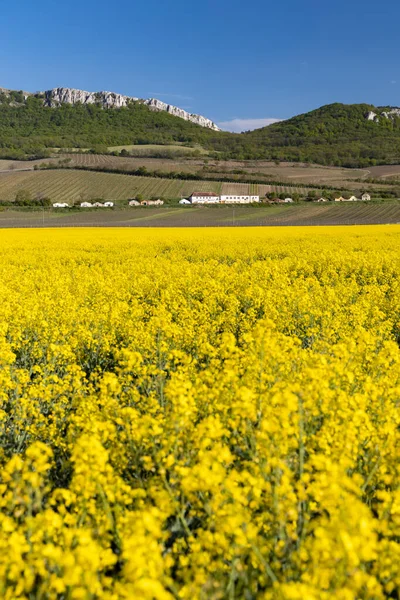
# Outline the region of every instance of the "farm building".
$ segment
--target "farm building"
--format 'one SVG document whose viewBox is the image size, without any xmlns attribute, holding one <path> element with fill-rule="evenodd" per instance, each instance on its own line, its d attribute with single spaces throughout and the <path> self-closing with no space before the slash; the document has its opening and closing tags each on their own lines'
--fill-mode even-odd
<svg viewBox="0 0 400 600">
<path fill-rule="evenodd" d="M 140 206 L 140 202 L 134 199 L 129 201 L 129 206 Z"/>
<path fill-rule="evenodd" d="M 335 202 L 354 202 L 360 200 L 355 196 L 354 195 L 349 198 L 347 198 L 340 196 L 339 198 L 335 198 Z"/>
<path fill-rule="evenodd" d="M 179 204 L 188 205 L 190 205 L 191 204 L 189 200 L 184 198 L 185 199 L 181 199 L 179 202 Z"/>
<path fill-rule="evenodd" d="M 371 197 L 369 193 L 365 193 L 361 196 L 361 200 L 364 201 L 370 201 L 371 199 Z"/>
<path fill-rule="evenodd" d="M 144 206 L 151 206 L 155 205 L 156 206 L 163 205 L 164 203 L 164 201 L 160 199 L 156 199 L 158 200 L 146 200 L 141 202 L 141 205 Z"/>
<path fill-rule="evenodd" d="M 210 192 L 193 192 L 189 197 L 189 199 L 192 204 L 199 203 L 219 203 L 220 199 L 220 198 L 217 194 Z"/>
<path fill-rule="evenodd" d="M 321 197 L 317 199 L 316 202 L 326 202 L 329 200 L 323 197 Z"/>
<path fill-rule="evenodd" d="M 284 201 L 286 203 L 293 203 L 294 201 L 292 198 L 288 197 L 289 198 L 285 198 Z"/>
<path fill-rule="evenodd" d="M 97 202 L 92 203 L 94 204 L 85 201 L 80 204 L 80 207 L 87 208 L 96 208 L 109 207 L 113 207 L 114 205 L 114 203 L 110 201 L 104 202 L 105 203 Z"/>
<path fill-rule="evenodd" d="M 247 203 L 258 202 L 260 200 L 258 195 L 221 195 L 220 198 L 220 202 L 223 203 L 239 203 L 243 204 Z"/>
<path fill-rule="evenodd" d="M 55 208 L 65 208 L 69 207 L 69 204 L 67 203 L 54 203 L 53 206 Z"/>
</svg>

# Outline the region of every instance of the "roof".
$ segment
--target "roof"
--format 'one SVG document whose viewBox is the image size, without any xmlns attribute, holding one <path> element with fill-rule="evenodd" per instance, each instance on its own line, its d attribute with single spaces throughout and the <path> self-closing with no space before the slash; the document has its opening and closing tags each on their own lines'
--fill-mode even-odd
<svg viewBox="0 0 400 600">
<path fill-rule="evenodd" d="M 192 192 L 191 197 L 195 196 L 204 197 L 218 197 L 218 194 L 217 194 L 210 192 Z"/>
</svg>

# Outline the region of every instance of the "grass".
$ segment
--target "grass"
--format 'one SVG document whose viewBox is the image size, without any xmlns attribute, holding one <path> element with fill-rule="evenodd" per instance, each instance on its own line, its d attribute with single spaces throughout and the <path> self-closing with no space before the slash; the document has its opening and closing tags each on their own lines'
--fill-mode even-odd
<svg viewBox="0 0 400 600">
<path fill-rule="evenodd" d="M 291 206 L 261 206 L 256 208 L 243 206 L 220 206 L 210 207 L 200 206 L 149 208 L 142 207 L 136 208 L 124 207 L 107 210 L 81 210 L 57 211 L 53 209 L 42 211 L 7 209 L 0 211 L 0 228 L 17 227 L 104 227 L 218 227 L 243 226 L 336 225 L 381 224 L 400 223 L 400 203 L 360 203 L 356 204 L 328 205 L 302 204 Z"/>
</svg>

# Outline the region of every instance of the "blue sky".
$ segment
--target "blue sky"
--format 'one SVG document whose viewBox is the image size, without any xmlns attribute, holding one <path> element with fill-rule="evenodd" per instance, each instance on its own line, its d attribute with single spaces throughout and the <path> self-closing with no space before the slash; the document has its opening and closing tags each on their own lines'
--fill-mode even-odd
<svg viewBox="0 0 400 600">
<path fill-rule="evenodd" d="M 388 0 L 384 3 L 368 0 L 282 0 L 275 2 L 264 0 L 205 0 L 195 3 L 188 0 L 117 1 L 88 0 L 61 2 L 54 0 L 7 2 L 3 0 L 0 15 L 0 87 L 36 91 L 60 86 L 81 88 L 92 91 L 109 90 L 140 97 L 154 97 L 208 117 L 230 129 L 252 128 L 263 125 L 269 119 L 283 119 L 335 101 L 349 103 L 366 102 L 378 105 L 400 105 L 400 38 L 399 34 L 400 4 L 399 0 Z"/>
</svg>

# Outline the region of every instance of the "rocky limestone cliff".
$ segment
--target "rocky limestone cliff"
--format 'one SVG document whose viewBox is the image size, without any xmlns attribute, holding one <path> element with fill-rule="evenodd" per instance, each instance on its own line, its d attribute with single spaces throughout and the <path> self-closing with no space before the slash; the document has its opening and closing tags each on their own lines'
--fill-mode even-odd
<svg viewBox="0 0 400 600">
<path fill-rule="evenodd" d="M 367 116 L 366 117 L 369 121 L 379 122 L 381 118 L 388 119 L 393 119 L 396 117 L 400 117 L 400 108 L 394 107 L 389 109 L 391 110 L 384 111 L 377 113 L 373 111 L 368 112 Z"/>
<path fill-rule="evenodd" d="M 194 123 L 200 126 L 218 131 L 221 131 L 216 124 L 210 120 L 200 115 L 188 113 L 188 112 L 175 106 L 167 104 L 159 100 L 153 98 L 149 99 L 140 99 L 106 91 L 96 92 L 91 92 L 70 88 L 63 88 L 61 87 L 43 92 L 45 105 L 54 107 L 65 103 L 72 104 L 82 103 L 83 104 L 90 104 L 101 103 L 104 108 L 119 108 L 128 106 L 132 102 L 139 102 L 145 104 L 152 110 L 161 111 L 165 111 L 172 115 Z"/>
<path fill-rule="evenodd" d="M 220 131 L 220 128 L 213 122 L 209 119 L 203 116 L 195 114 L 190 113 L 173 105 L 167 104 L 159 100 L 153 98 L 151 99 L 143 100 L 142 102 L 147 105 L 154 110 L 165 111 L 173 115 L 181 118 L 185 120 L 190 121 L 200 126 L 212 129 L 216 131 Z"/>
<path fill-rule="evenodd" d="M 45 99 L 45 105 L 50 106 L 58 106 L 65 103 L 70 104 L 90 104 L 101 103 L 104 108 L 118 108 L 125 107 L 132 101 L 137 101 L 138 99 L 107 91 L 99 92 L 91 92 L 70 88 L 65 88 L 61 87 L 43 92 Z"/>
</svg>

